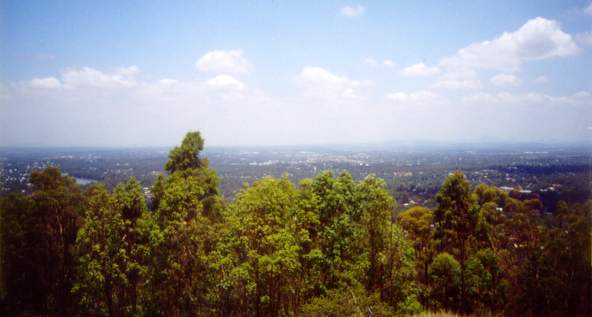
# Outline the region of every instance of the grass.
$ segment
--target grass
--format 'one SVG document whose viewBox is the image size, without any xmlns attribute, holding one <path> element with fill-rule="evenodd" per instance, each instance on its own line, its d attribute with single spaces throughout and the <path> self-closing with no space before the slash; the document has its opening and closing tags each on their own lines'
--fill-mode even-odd
<svg viewBox="0 0 592 317">
<path fill-rule="evenodd" d="M 411 316 L 414 317 L 457 317 L 462 316 L 452 312 L 442 311 L 435 312 L 431 311 L 424 311 L 417 314 Z M 504 316 L 498 313 L 494 313 L 487 311 L 481 312 L 475 312 L 469 315 L 463 315 L 466 316 L 471 317 L 475 316 L 484 317 L 493 317 Z"/>
<path fill-rule="evenodd" d="M 413 315 L 413 317 L 456 317 L 460 315 L 448 312 L 437 312 L 425 311 L 418 314 Z"/>
</svg>

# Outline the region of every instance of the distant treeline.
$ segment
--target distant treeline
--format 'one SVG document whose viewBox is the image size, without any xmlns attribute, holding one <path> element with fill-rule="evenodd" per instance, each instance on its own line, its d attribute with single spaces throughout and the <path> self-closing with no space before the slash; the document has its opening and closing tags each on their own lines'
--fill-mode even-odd
<svg viewBox="0 0 592 317">
<path fill-rule="evenodd" d="M 156 178 L 147 203 L 139 182 L 133 178 L 110 191 L 100 183 L 81 189 L 74 180 L 53 167 L 31 173 L 32 194 L 12 194 L 0 199 L 0 314 L 4 316 L 342 316 L 384 316 L 412 314 L 426 310 L 475 314 L 591 316 L 591 203 L 558 202 L 553 215 L 545 215 L 540 199 L 515 199 L 499 189 L 482 184 L 472 188 L 462 173 L 452 172 L 436 194 L 437 208 L 415 207 L 395 214 L 395 201 L 386 188 L 385 181 L 371 174 L 357 183 L 347 171 L 335 176 L 330 170 L 295 184 L 286 177 L 264 178 L 244 187 L 230 203 L 220 196 L 218 176 L 200 156 L 204 143 L 198 131 L 189 133 L 171 152 L 165 167 L 167 175 Z"/>
</svg>

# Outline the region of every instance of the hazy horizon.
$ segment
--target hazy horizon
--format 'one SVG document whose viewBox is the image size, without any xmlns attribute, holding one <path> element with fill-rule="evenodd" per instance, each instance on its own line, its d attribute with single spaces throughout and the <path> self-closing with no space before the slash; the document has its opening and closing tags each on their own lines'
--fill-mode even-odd
<svg viewBox="0 0 592 317">
<path fill-rule="evenodd" d="M 204 146 L 204 152 L 219 149 L 260 149 L 264 150 L 279 149 L 307 149 L 352 150 L 382 150 L 413 149 L 437 149 L 441 148 L 450 149 L 469 149 L 473 148 L 494 149 L 501 147 L 520 148 L 554 148 L 558 147 L 579 148 L 590 148 L 592 151 L 592 141 L 588 140 L 582 141 L 561 141 L 533 142 L 519 141 L 513 142 L 493 141 L 473 142 L 451 141 L 410 140 L 394 140 L 381 142 L 347 143 L 275 144 L 254 144 L 232 145 L 223 144 L 211 145 L 206 140 Z M 45 149 L 50 150 L 130 150 L 136 149 L 141 150 L 147 149 L 162 150 L 160 149 L 169 150 L 178 145 L 180 142 L 176 144 L 152 145 L 33 145 L 29 144 L 17 145 L 0 145 L 0 150 L 18 149 L 27 150 Z"/>
<path fill-rule="evenodd" d="M 490 144 L 540 143 L 545 144 L 588 143 L 592 142 L 592 4 L 589 0 L 522 2 L 513 1 L 436 3 L 360 1 L 356 2 L 337 1 L 282 3 L 267 1 L 248 2 L 114 2 L 89 3 L 69 1 L 62 2 L 2 1 L 0 12 L 0 147 L 169 147 L 179 143 L 187 131 L 200 130 L 208 147 L 322 146 L 380 145 L 385 143 Z"/>
</svg>

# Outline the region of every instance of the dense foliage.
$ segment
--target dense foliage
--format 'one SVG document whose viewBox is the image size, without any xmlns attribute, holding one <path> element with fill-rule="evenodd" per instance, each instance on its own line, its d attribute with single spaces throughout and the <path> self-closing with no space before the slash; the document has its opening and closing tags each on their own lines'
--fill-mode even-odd
<svg viewBox="0 0 592 317">
<path fill-rule="evenodd" d="M 0 297 L 3 315 L 217 316 L 382 316 L 411 314 L 424 310 L 442 310 L 477 314 L 489 312 L 511 315 L 591 315 L 590 206 L 560 202 L 554 215 L 544 215 L 540 200 L 515 200 L 499 189 L 481 184 L 473 188 L 459 171 L 449 174 L 436 197 L 439 206 L 434 210 L 417 206 L 395 215 L 395 202 L 382 179 L 370 175 L 356 183 L 349 173 L 324 172 L 294 185 L 288 178 L 267 177 L 245 186 L 231 203 L 220 196 L 218 176 L 200 156 L 204 141 L 198 132 L 188 133 L 181 146 L 172 149 L 165 169 L 170 173 L 157 179 L 147 200 L 138 181 L 133 178 L 109 192 L 102 184 L 82 188 L 54 167 L 31 174 L 32 195 L 15 194 L 0 199 L 1 235 Z"/>
</svg>

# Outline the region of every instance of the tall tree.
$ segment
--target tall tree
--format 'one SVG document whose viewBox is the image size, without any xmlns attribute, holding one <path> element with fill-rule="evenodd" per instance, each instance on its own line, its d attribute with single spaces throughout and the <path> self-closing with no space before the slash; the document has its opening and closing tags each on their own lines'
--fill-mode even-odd
<svg viewBox="0 0 592 317">
<path fill-rule="evenodd" d="M 398 224 L 408 233 L 409 237 L 413 244 L 415 250 L 419 284 L 422 286 L 422 290 L 421 299 L 424 306 L 428 305 L 429 291 L 428 293 L 429 279 L 428 269 L 435 255 L 435 247 L 433 241 L 434 230 L 433 221 L 433 212 L 426 207 L 416 206 L 402 212 L 397 217 Z"/>
<path fill-rule="evenodd" d="M 149 255 L 149 249 L 147 231 L 149 217 L 140 184 L 133 177 L 125 184 L 119 184 L 111 196 L 102 185 L 91 187 L 87 193 L 86 211 L 84 223 L 78 234 L 77 243 L 77 248 L 79 256 L 78 281 L 72 290 L 80 297 L 80 302 L 85 311 L 92 314 L 108 314 L 112 316 L 138 315 L 142 310 L 140 295 L 143 284 L 146 280 L 147 266 L 147 259 Z"/>
<path fill-rule="evenodd" d="M 590 303 L 592 283 L 591 240 L 591 213 L 592 201 L 585 205 L 579 204 L 569 204 L 564 201 L 560 201 L 557 206 L 544 248 L 546 259 L 550 260 L 552 268 L 552 276 L 546 276 L 543 281 L 548 291 L 547 297 L 552 306 L 547 309 L 555 309 L 560 312 L 565 312 L 569 315 L 574 316 L 581 314 L 590 314 L 592 309 Z"/>
<path fill-rule="evenodd" d="M 366 244 L 364 246 L 368 253 L 368 260 L 369 264 L 368 271 L 367 288 L 371 290 L 380 289 L 383 284 L 382 278 L 386 269 L 379 259 L 384 255 L 392 228 L 392 215 L 395 203 L 393 198 L 388 194 L 384 180 L 378 178 L 373 175 L 369 175 L 359 184 L 358 188 L 357 199 L 360 199 L 361 222 L 365 232 Z"/>
<path fill-rule="evenodd" d="M 36 260 L 44 255 L 35 253 L 43 253 L 43 249 L 34 247 L 39 239 L 32 240 L 33 234 L 30 227 L 34 225 L 33 210 L 33 203 L 30 197 L 22 194 L 12 194 L 5 197 L 0 198 L 0 210 L 2 218 L 2 229 L 1 233 L 2 247 L 1 261 L 5 291 L 3 298 L 1 312 L 7 315 L 13 315 L 26 312 L 44 312 L 47 287 L 42 287 L 43 283 L 40 281 L 42 274 Z M 27 284 L 34 287 L 21 287 Z"/>
<path fill-rule="evenodd" d="M 292 287 L 299 278 L 296 274 L 300 269 L 299 255 L 300 249 L 295 236 L 295 229 L 293 216 L 297 207 L 296 198 L 296 190 L 287 178 L 277 179 L 265 178 L 256 182 L 250 187 L 246 188 L 239 193 L 236 200 L 230 207 L 229 217 L 232 238 L 228 242 L 232 243 L 232 249 L 234 254 L 235 266 L 246 274 L 240 279 L 235 281 L 234 287 L 238 298 L 246 296 L 246 300 L 238 300 L 247 304 L 248 314 L 275 316 L 289 314 L 291 307 L 291 302 L 295 300 L 297 293 Z"/>
<path fill-rule="evenodd" d="M 430 266 L 429 272 L 432 283 L 430 288 L 431 290 L 431 294 L 430 301 L 432 301 L 431 307 L 451 309 L 458 309 L 459 301 L 459 295 L 461 268 L 458 262 L 453 256 L 445 252 L 444 252 L 437 255 Z"/>
<path fill-rule="evenodd" d="M 31 183 L 34 191 L 30 197 L 12 196 L 5 199 L 3 205 L 3 220 L 8 230 L 3 231 L 4 262 L 6 281 L 8 288 L 8 305 L 13 313 L 45 313 L 72 314 L 73 304 L 70 292 L 74 276 L 74 256 L 72 252 L 76 237 L 82 206 L 82 197 L 79 187 L 71 177 L 63 176 L 57 167 L 49 167 L 41 171 L 34 171 L 31 175 Z"/>
<path fill-rule="evenodd" d="M 121 279 L 124 275 L 119 268 L 118 264 L 119 248 L 123 223 L 122 216 L 113 207 L 110 195 L 103 185 L 94 185 L 86 191 L 85 218 L 77 237 L 78 268 L 77 281 L 73 288 L 73 293 L 79 297 L 79 301 L 82 311 L 95 315 L 105 314 L 116 316 L 121 314 L 120 301 L 117 297 L 117 288 L 124 283 Z"/>
<path fill-rule="evenodd" d="M 171 173 L 178 171 L 197 169 L 202 166 L 202 161 L 199 157 L 199 153 L 203 150 L 204 141 L 199 131 L 195 131 L 193 132 L 188 132 L 184 138 L 181 145 L 175 147 L 170 151 L 169 158 L 165 166 L 166 170 Z"/>
<path fill-rule="evenodd" d="M 154 227 L 150 230 L 151 252 L 151 261 L 149 286 L 152 290 L 150 303 L 147 307 L 151 314 L 162 315 L 195 314 L 203 314 L 216 305 L 208 299 L 211 294 L 208 286 L 214 282 L 209 269 L 220 234 L 219 230 L 222 219 L 223 202 L 218 192 L 218 179 L 216 173 L 208 167 L 208 161 L 199 157 L 204 142 L 199 132 L 190 132 L 185 137 L 181 145 L 172 149 L 165 167 L 170 174 L 166 177 L 159 178 L 153 188 Z"/>
<path fill-rule="evenodd" d="M 367 270 L 363 263 L 368 260 L 362 247 L 363 231 L 360 225 L 362 214 L 359 205 L 360 201 L 356 196 L 356 185 L 349 173 L 343 172 L 335 179 L 331 171 L 325 171 L 313 178 L 312 189 L 318 203 L 320 226 L 319 239 L 323 258 L 321 271 L 323 272 L 319 287 L 323 291 L 343 285 L 353 278 L 362 279 Z"/>
<path fill-rule="evenodd" d="M 441 250 L 445 250 L 457 255 L 460 265 L 460 297 L 462 301 L 460 309 L 464 311 L 468 310 L 469 303 L 465 302 L 466 296 L 466 284 L 465 277 L 466 261 L 469 255 L 469 239 L 473 237 L 477 219 L 478 209 L 472 204 L 469 183 L 461 172 L 455 171 L 447 177 L 436 197 L 438 206 L 434 213 L 436 232 L 436 238 L 440 240 L 441 246 Z"/>
</svg>

